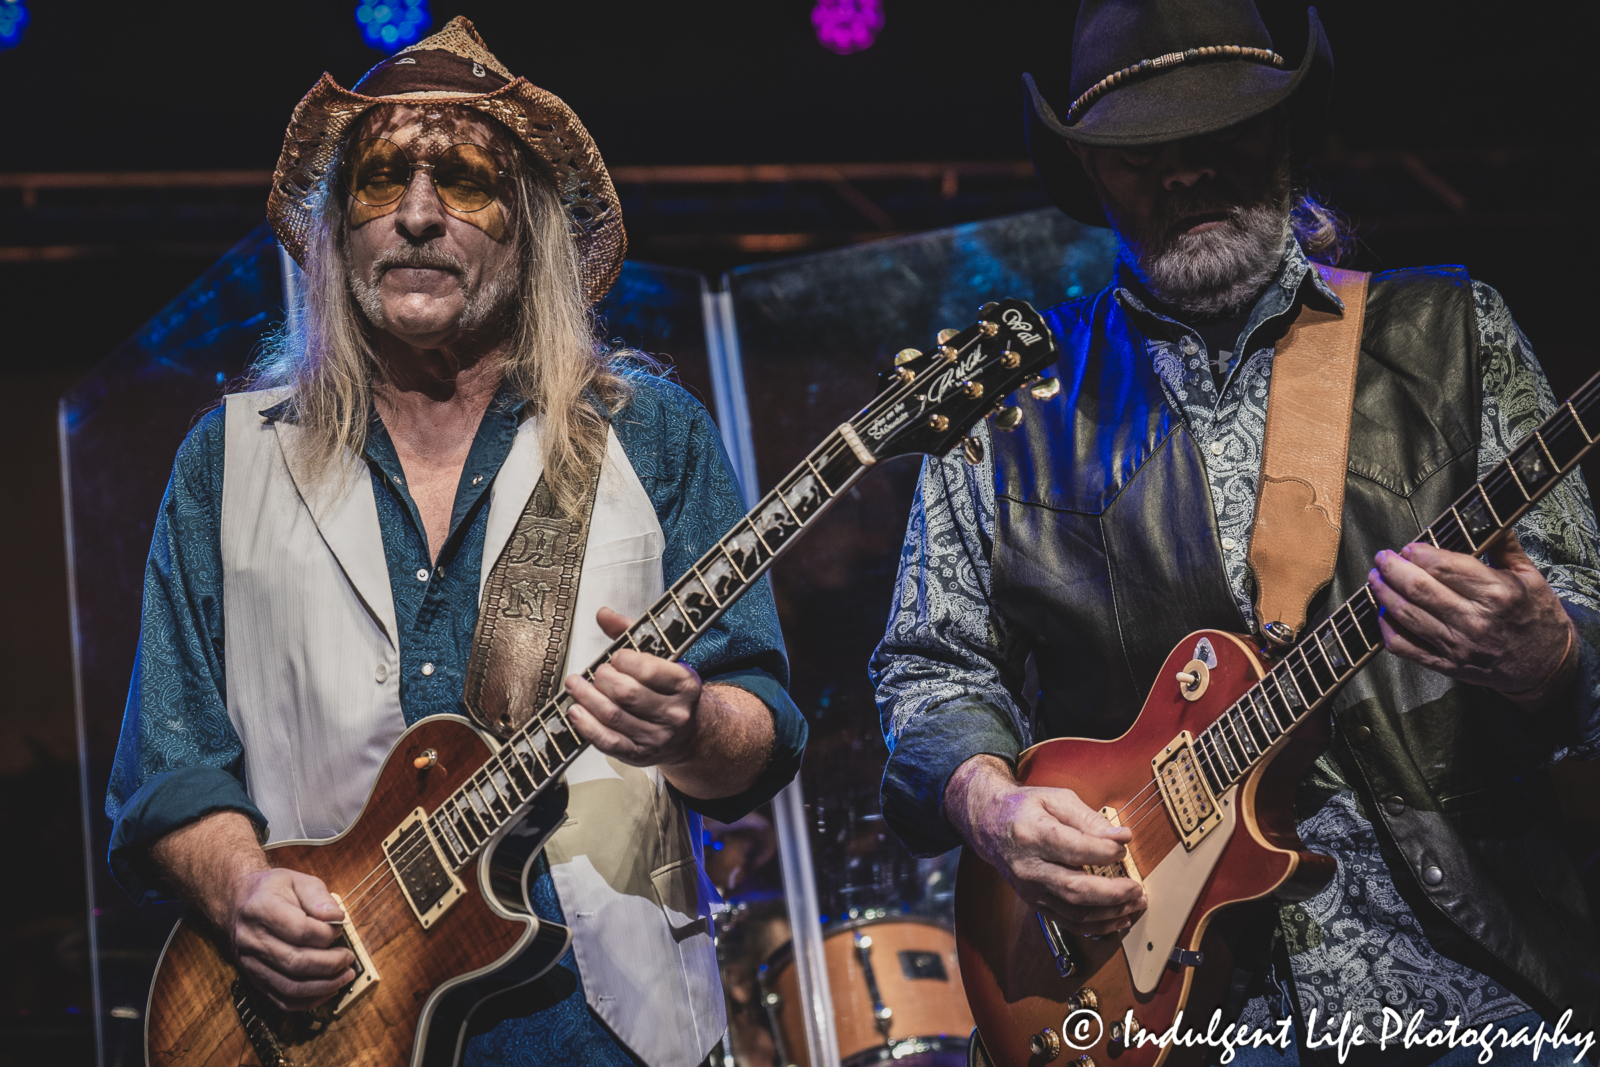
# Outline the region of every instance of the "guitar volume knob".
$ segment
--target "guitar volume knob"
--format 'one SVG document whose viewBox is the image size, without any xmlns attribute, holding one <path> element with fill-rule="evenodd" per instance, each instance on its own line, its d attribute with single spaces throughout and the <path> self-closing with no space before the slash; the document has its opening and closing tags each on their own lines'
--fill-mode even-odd
<svg viewBox="0 0 1600 1067">
<path fill-rule="evenodd" d="M 1062 1048 L 1062 1042 L 1060 1036 L 1052 1029 L 1046 1028 L 1031 1036 L 1029 1042 L 1029 1048 L 1031 1055 L 1046 1062 L 1052 1062 L 1060 1056 Z"/>
<path fill-rule="evenodd" d="M 1098 996 L 1092 988 L 1084 987 L 1077 992 L 1069 996 L 1066 1003 L 1069 1010 L 1075 1011 L 1085 1009 L 1096 1009 L 1099 1005 Z"/>
</svg>

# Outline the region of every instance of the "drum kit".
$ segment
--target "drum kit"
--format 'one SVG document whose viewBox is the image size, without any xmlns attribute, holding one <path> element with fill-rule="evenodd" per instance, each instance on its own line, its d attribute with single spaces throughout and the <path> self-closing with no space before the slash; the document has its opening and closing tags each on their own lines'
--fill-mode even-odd
<svg viewBox="0 0 1600 1067">
<path fill-rule="evenodd" d="M 918 1067 L 966 1067 L 968 1036 L 975 1025 L 961 983 L 954 936 L 947 925 L 931 919 L 892 914 L 878 908 L 833 927 L 824 937 L 824 954 L 842 1067 L 860 1067 L 886 1061 Z M 811 1067 L 799 1010 L 801 1001 L 791 944 L 784 944 L 761 966 L 761 985 L 781 1064 Z"/>
<path fill-rule="evenodd" d="M 856 816 L 844 838 L 853 844 L 833 869 L 842 877 L 825 879 L 824 903 L 894 896 L 908 902 L 891 906 L 847 906 L 824 928 L 823 955 L 842 1067 L 861 1067 L 888 1061 L 913 1067 L 966 1067 L 974 1021 L 963 990 L 951 920 L 953 857 L 918 862 L 908 858 L 880 832 L 881 816 Z M 738 892 L 727 893 L 733 905 L 717 919 L 718 953 L 729 1010 L 731 1056 L 722 1060 L 738 1067 L 812 1067 L 802 1014 L 803 1003 L 785 904 L 775 892 Z M 728 853 L 735 853 L 746 870 L 745 854 L 760 854 L 760 846 L 739 845 L 734 838 L 753 829 L 743 825 L 716 829 L 707 865 L 715 881 Z M 899 853 L 897 878 L 885 878 L 886 864 L 868 859 L 878 849 Z"/>
</svg>

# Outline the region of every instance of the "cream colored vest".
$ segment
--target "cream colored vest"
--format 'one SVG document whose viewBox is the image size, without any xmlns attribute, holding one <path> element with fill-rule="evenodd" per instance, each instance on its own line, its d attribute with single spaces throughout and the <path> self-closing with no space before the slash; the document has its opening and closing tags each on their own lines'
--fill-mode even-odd
<svg viewBox="0 0 1600 1067">
<path fill-rule="evenodd" d="M 268 820 L 271 841 L 334 836 L 356 817 L 390 747 L 402 731 L 396 618 L 369 470 L 353 457 L 315 486 L 295 458 L 295 425 L 259 417 L 281 397 L 266 392 L 228 396 L 221 540 L 223 566 L 228 711 L 244 746 L 247 789 Z M 674 798 L 657 770 L 628 767 L 590 748 L 569 771 L 569 818 L 546 848 L 590 1006 L 630 1049 L 652 1067 L 692 1067 L 703 1060 L 727 1026 L 709 920 L 717 897 L 699 864 L 700 819 Z M 661 593 L 664 537 L 653 507 L 615 435 L 611 433 L 582 570 L 567 672 L 582 670 L 609 643 L 594 619 L 600 605 L 637 616 Z M 479 590 L 543 469 L 533 419 L 523 423 L 492 489 Z"/>
</svg>

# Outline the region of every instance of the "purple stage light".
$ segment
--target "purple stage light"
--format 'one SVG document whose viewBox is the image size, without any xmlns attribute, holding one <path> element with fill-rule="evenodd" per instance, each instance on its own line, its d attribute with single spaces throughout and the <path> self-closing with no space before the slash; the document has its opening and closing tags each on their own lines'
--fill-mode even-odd
<svg viewBox="0 0 1600 1067">
<path fill-rule="evenodd" d="M 819 43 L 837 54 L 850 54 L 864 50 L 874 43 L 884 24 L 882 0 L 818 0 L 812 12 L 811 18 Z"/>
</svg>

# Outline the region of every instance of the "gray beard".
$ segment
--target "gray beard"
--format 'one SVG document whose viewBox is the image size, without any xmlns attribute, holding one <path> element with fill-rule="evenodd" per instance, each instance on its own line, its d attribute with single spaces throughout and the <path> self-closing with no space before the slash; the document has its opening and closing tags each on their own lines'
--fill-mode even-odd
<svg viewBox="0 0 1600 1067">
<path fill-rule="evenodd" d="M 1120 230 L 1117 234 L 1125 259 L 1155 298 L 1178 310 L 1209 317 L 1238 311 L 1255 298 L 1276 275 L 1290 234 L 1290 197 L 1286 194 L 1280 201 L 1234 208 L 1224 224 L 1204 233 L 1183 234 L 1159 250 L 1151 250 Z"/>
<path fill-rule="evenodd" d="M 453 256 L 426 246 L 398 249 L 382 255 L 374 264 L 370 278 L 361 278 L 348 271 L 351 290 L 358 305 L 371 325 L 379 329 L 387 329 L 379 283 L 383 273 L 391 267 L 425 267 L 451 270 L 463 292 L 464 306 L 458 328 L 464 332 L 476 332 L 496 323 L 512 303 L 518 284 L 513 271 L 491 271 L 483 284 L 471 289 L 464 283 L 461 265 Z"/>
</svg>

